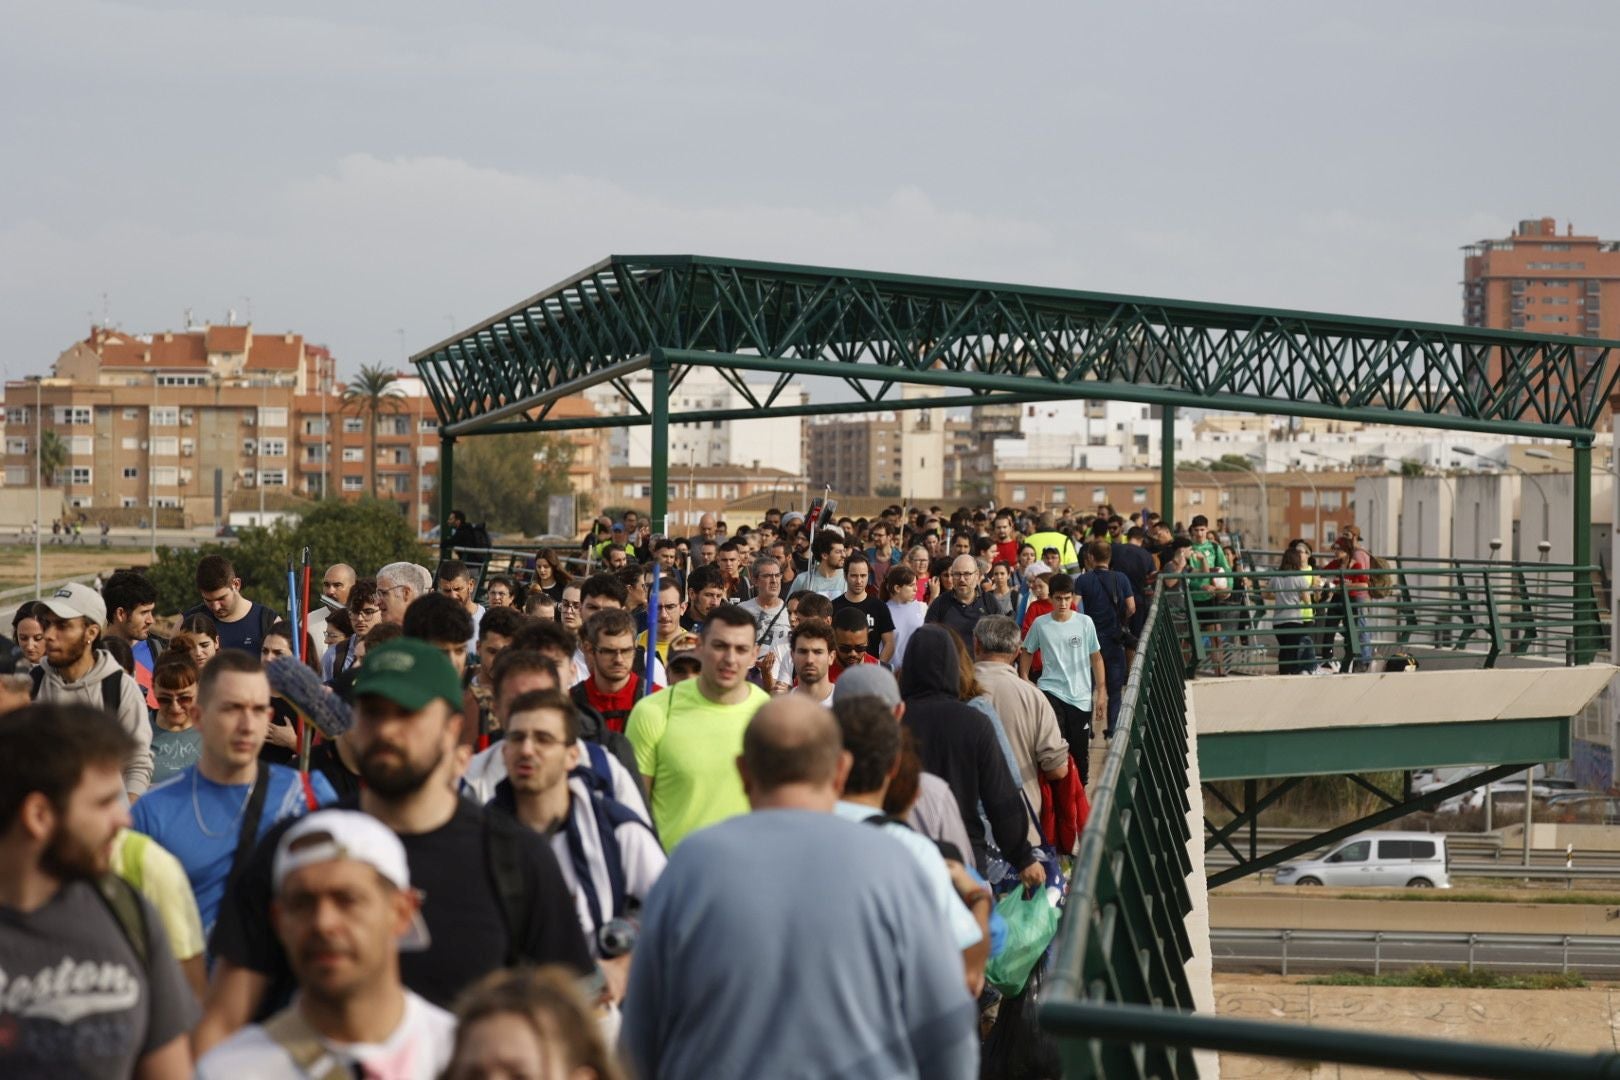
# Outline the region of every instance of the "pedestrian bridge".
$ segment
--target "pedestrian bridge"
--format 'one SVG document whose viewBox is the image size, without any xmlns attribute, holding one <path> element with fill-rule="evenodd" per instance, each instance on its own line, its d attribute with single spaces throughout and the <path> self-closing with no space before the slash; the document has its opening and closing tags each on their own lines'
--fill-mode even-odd
<svg viewBox="0 0 1620 1080">
<path fill-rule="evenodd" d="M 1580 567 L 1450 566 L 1394 571 L 1367 593 L 1337 588 L 1336 572 L 1317 572 L 1323 588 L 1307 629 L 1313 650 L 1348 650 L 1343 674 L 1276 674 L 1299 612 L 1278 606 L 1273 581 L 1259 573 L 1253 597 L 1213 604 L 1190 602 L 1211 575 L 1164 575 L 1124 693 L 1119 729 L 1091 792 L 1092 816 L 1081 839 L 1068 903 L 1039 1012 L 1043 1026 L 1060 1038 L 1068 1077 L 1187 1077 L 1213 1074 L 1216 1050 L 1481 1077 L 1615 1076 L 1620 1058 L 1443 1042 L 1215 1017 L 1210 973 L 1208 889 L 1434 804 L 1464 790 L 1571 754 L 1571 721 L 1609 685 L 1616 668 L 1596 661 L 1604 633 L 1589 587 L 1590 569 Z M 1347 774 L 1385 804 L 1373 813 L 1275 851 L 1259 855 L 1252 840 L 1260 814 L 1303 776 Z M 1480 763 L 1486 771 L 1422 796 L 1382 789 L 1361 774 Z M 1233 815 L 1218 828 L 1204 818 L 1205 781 L 1243 781 L 1238 802 L 1207 788 Z M 1206 877 L 1203 852 L 1219 845 L 1239 864 Z M 1251 835 L 1247 855 L 1236 846 L 1245 827 Z"/>
</svg>

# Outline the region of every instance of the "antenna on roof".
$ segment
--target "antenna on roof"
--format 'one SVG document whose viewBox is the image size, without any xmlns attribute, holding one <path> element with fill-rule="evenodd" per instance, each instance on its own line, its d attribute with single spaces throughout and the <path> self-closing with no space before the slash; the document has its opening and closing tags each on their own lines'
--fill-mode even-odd
<svg viewBox="0 0 1620 1080">
<path fill-rule="evenodd" d="M 109 299 L 108 295 L 105 291 L 101 293 L 102 309 L 102 324 L 103 328 L 110 328 Z"/>
</svg>

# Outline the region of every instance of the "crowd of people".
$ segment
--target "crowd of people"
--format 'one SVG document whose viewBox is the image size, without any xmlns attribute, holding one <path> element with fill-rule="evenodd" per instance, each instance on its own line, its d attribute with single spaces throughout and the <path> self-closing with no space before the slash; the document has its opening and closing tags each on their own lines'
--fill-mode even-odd
<svg viewBox="0 0 1620 1080">
<path fill-rule="evenodd" d="M 774 511 L 736 530 L 707 513 L 691 537 L 658 536 L 635 512 L 597 520 L 577 551 L 538 551 L 497 565 L 484 547 L 445 551 L 436 565 L 327 566 L 318 605 L 293 620 L 252 599 L 226 556 L 200 559 L 193 607 L 158 614 L 156 588 L 139 569 L 113 572 L 99 589 L 70 583 L 17 609 L 0 679 L 0 1068 L 5 1077 L 556 1077 L 979 1076 L 983 1033 L 1013 1022 L 1040 975 L 992 977 L 1005 933 L 997 899 L 1013 893 L 1059 905 L 1084 810 L 1092 747 L 1114 735 L 1128 665 L 1162 569 L 1232 568 L 1202 517 L 1181 536 L 1154 516 L 892 508 L 867 521 Z"/>
</svg>

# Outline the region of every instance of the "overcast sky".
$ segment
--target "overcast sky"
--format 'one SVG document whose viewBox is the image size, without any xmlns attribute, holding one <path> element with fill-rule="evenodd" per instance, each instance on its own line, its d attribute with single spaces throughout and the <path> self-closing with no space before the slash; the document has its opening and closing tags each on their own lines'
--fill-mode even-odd
<svg viewBox="0 0 1620 1080">
<path fill-rule="evenodd" d="M 1458 322 L 1462 245 L 1542 214 L 1620 238 L 1614 111 L 1620 6 L 1600 3 L 1092 3 L 546 4 L 534 2 L 157 3 L 5 0 L 0 38 L 0 364 L 11 379 L 41 370 L 103 313 L 131 332 L 180 328 L 186 311 L 220 322 L 232 308 L 264 331 L 296 330 L 333 348 L 344 371 L 412 353 L 611 253 L 699 253 Z"/>
</svg>

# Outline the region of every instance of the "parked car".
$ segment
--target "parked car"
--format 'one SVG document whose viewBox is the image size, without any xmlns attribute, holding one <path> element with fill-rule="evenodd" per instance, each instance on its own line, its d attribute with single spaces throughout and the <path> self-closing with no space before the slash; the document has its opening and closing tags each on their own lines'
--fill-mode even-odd
<svg viewBox="0 0 1620 1080">
<path fill-rule="evenodd" d="M 1544 817 L 1554 822 L 1569 823 L 1615 825 L 1620 823 L 1620 797 L 1613 796 L 1598 792 L 1570 792 L 1549 798 L 1546 802 Z"/>
<path fill-rule="evenodd" d="M 1483 809 L 1486 789 L 1483 785 L 1442 801 L 1435 809 L 1440 813 L 1458 813 Z M 1551 778 L 1542 778 L 1534 781 L 1531 788 L 1532 797 L 1538 800 L 1545 800 L 1575 791 L 1574 781 Z M 1502 780 L 1489 785 L 1493 801 L 1523 804 L 1525 788 L 1524 780 Z"/>
<path fill-rule="evenodd" d="M 1450 888 L 1445 834 L 1414 832 L 1369 832 L 1356 835 L 1340 843 L 1323 857 L 1284 865 L 1276 869 L 1275 882 L 1281 885 L 1352 887 L 1365 886 L 1428 888 Z"/>
</svg>

